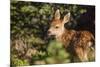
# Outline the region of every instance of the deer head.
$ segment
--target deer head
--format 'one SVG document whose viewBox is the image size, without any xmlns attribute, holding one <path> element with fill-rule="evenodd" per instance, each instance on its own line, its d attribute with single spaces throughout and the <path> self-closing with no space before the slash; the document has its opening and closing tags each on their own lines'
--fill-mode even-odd
<svg viewBox="0 0 100 67">
<path fill-rule="evenodd" d="M 64 33 L 65 30 L 64 25 L 65 23 L 69 22 L 70 18 L 70 13 L 67 13 L 62 20 L 60 17 L 61 17 L 59 8 L 58 10 L 56 10 L 54 17 L 54 18 L 51 23 L 50 27 L 48 31 L 48 35 L 51 36 L 51 35 L 55 36 L 55 38 L 59 37 L 60 36 Z"/>
</svg>

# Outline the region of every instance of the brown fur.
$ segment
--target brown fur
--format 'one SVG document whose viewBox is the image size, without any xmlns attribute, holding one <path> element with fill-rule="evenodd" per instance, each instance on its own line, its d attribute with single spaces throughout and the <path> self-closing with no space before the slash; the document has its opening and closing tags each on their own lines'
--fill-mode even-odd
<svg viewBox="0 0 100 67">
<path fill-rule="evenodd" d="M 93 45 L 92 39 L 93 40 L 94 40 L 93 36 L 90 32 L 86 31 L 80 31 L 70 30 L 66 30 L 62 35 L 62 36 L 57 39 L 60 41 L 61 41 L 66 49 L 70 49 L 69 50 L 69 52 L 73 53 L 73 55 L 76 54 L 80 60 L 81 61 L 88 61 L 87 55 L 88 53 L 88 49 L 91 48 L 89 47 Z M 92 44 L 89 44 L 90 43 Z M 69 47 L 70 47 L 71 48 L 69 48 Z M 75 52 L 76 53 L 74 53 L 74 52 Z"/>
<path fill-rule="evenodd" d="M 55 14 L 55 18 L 53 20 L 51 24 L 51 26 L 49 30 L 49 35 L 55 35 L 56 40 L 61 42 L 64 46 L 66 49 L 67 51 L 69 48 L 69 52 L 71 52 L 73 56 L 75 54 L 79 59 L 81 61 L 88 61 L 88 52 L 90 51 L 88 51 L 91 46 L 93 45 L 94 39 L 93 35 L 88 31 L 77 31 L 73 29 L 72 30 L 66 29 L 64 28 L 64 24 L 69 21 L 70 17 L 70 14 L 65 15 L 65 16 L 63 20 L 61 19 L 60 18 L 60 13 L 58 9 Z M 57 25 L 58 28 L 56 28 Z"/>
</svg>

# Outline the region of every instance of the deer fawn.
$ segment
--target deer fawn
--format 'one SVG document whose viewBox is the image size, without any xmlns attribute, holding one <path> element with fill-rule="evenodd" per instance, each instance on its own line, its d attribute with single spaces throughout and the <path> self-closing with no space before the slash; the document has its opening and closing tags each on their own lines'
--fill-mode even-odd
<svg viewBox="0 0 100 67">
<path fill-rule="evenodd" d="M 50 27 L 48 31 L 48 34 L 49 36 L 54 35 L 55 39 L 63 44 L 67 51 L 67 49 L 70 49 L 69 52 L 74 52 L 71 54 L 73 54 L 78 58 L 79 58 L 80 61 L 88 61 L 88 53 L 89 53 L 88 49 L 91 47 L 92 47 L 94 39 L 93 35 L 88 31 L 77 31 L 73 29 L 66 29 L 64 26 L 64 24 L 69 22 L 70 20 L 70 13 L 67 13 L 62 20 L 61 18 L 60 20 L 61 15 L 60 14 L 60 10 L 58 10 L 60 9 L 56 10 L 53 21 L 51 23 Z"/>
</svg>

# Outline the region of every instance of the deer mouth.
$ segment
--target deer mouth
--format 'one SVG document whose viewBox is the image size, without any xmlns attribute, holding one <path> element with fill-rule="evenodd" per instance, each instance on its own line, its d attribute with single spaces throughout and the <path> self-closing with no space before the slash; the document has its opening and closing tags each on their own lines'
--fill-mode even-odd
<svg viewBox="0 0 100 67">
<path fill-rule="evenodd" d="M 50 39 L 54 40 L 56 36 L 49 33 L 46 35 L 48 35 L 47 38 Z"/>
</svg>

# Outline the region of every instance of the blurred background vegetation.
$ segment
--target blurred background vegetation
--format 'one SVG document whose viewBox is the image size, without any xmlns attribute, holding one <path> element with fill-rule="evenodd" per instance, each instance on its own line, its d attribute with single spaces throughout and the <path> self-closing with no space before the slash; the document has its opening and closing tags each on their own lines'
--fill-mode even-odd
<svg viewBox="0 0 100 67">
<path fill-rule="evenodd" d="M 70 63 L 72 58 L 71 58 L 69 53 L 67 52 L 66 52 L 61 43 L 57 42 L 54 40 L 47 39 L 47 31 L 49 27 L 51 21 L 53 17 L 54 13 L 56 9 L 60 9 L 61 10 L 61 14 L 63 15 L 67 12 L 70 11 L 72 15 L 75 20 L 71 19 L 73 20 L 68 24 L 67 23 L 67 27 L 72 28 L 76 28 L 77 24 L 76 20 L 78 21 L 83 14 L 86 13 L 87 13 L 88 9 L 94 8 L 94 6 L 83 6 L 79 5 L 65 4 L 47 3 L 35 2 L 31 2 L 19 1 L 11 0 L 11 8 L 10 6 L 11 14 L 11 66 L 29 65 L 42 64 L 47 64 Z M 90 58 L 90 60 L 95 60 L 92 58 Z M 92 19 L 91 21 L 94 19 L 90 18 Z M 94 31 L 94 28 L 93 29 Z"/>
</svg>

